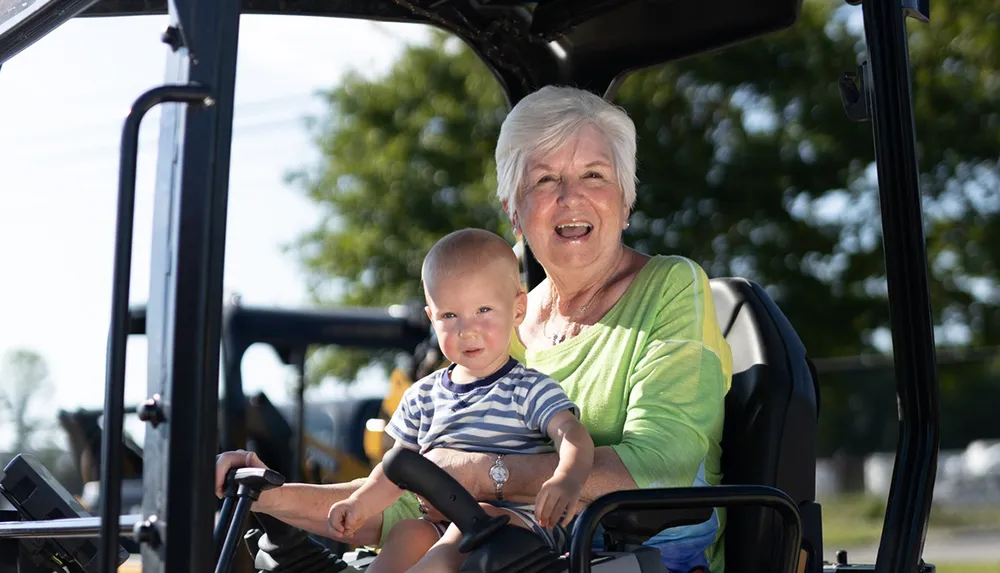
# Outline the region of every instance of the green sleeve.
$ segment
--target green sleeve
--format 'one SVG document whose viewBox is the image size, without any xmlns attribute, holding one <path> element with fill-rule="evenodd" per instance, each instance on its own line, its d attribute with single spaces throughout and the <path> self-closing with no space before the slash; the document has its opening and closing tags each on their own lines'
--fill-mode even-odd
<svg viewBox="0 0 1000 573">
<path fill-rule="evenodd" d="M 382 526 L 379 543 L 376 547 L 381 547 L 388 533 L 393 526 L 404 519 L 413 519 L 420 518 L 422 514 L 419 509 L 419 502 L 411 491 L 405 491 L 400 498 L 382 512 Z"/>
<path fill-rule="evenodd" d="M 688 487 L 694 485 L 704 471 L 703 464 L 709 459 L 712 441 L 709 437 L 721 423 L 724 391 L 724 380 L 719 358 L 697 341 L 657 343 L 643 359 L 644 364 L 636 372 L 629 396 L 621 443 L 612 446 L 640 488 L 659 487 Z"/>
<path fill-rule="evenodd" d="M 700 268 L 694 267 L 694 272 L 675 284 L 659 302 L 648 309 L 655 317 L 643 342 L 643 347 L 629 376 L 625 420 L 620 443 L 612 446 L 640 488 L 657 487 L 686 487 L 717 480 L 720 452 L 718 446 L 723 421 L 724 399 L 728 384 L 727 367 L 730 351 L 719 329 L 707 277 Z"/>
</svg>

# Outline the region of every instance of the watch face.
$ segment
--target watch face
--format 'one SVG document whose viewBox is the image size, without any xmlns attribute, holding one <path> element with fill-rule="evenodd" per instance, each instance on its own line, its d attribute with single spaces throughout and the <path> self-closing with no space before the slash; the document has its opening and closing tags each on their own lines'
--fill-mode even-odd
<svg viewBox="0 0 1000 573">
<path fill-rule="evenodd" d="M 508 479 L 509 475 L 509 471 L 507 467 L 503 466 L 494 466 L 490 468 L 489 475 L 494 480 L 494 482 L 503 483 Z"/>
</svg>

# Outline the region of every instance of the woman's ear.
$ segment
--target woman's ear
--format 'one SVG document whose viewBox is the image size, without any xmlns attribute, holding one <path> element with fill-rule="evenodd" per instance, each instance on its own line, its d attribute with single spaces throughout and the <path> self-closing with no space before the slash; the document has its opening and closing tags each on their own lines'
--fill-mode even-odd
<svg viewBox="0 0 1000 573">
<path fill-rule="evenodd" d="M 507 200 L 501 200 L 501 205 L 503 210 L 508 217 L 512 225 L 513 230 L 516 234 L 521 232 L 518 220 L 517 213 L 511 211 L 509 201 Z"/>
</svg>

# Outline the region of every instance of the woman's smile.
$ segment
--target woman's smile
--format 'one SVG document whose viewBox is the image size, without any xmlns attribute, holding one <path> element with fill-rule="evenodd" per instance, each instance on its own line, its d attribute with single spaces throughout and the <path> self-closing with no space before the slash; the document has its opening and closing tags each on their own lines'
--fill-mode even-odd
<svg viewBox="0 0 1000 573">
<path fill-rule="evenodd" d="M 561 238 L 567 240 L 579 240 L 589 235 L 593 229 L 593 225 L 586 222 L 573 222 L 556 225 L 555 230 L 556 234 Z"/>
</svg>

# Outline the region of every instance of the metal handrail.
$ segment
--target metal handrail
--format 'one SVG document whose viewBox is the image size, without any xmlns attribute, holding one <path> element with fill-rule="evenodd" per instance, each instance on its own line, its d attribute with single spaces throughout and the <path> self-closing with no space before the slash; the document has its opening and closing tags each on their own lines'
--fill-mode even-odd
<svg viewBox="0 0 1000 573">
<path fill-rule="evenodd" d="M 573 573 L 591 573 L 590 551 L 591 543 L 601 519 L 612 512 L 619 509 L 632 510 L 680 509 L 707 507 L 740 507 L 755 506 L 764 507 L 777 511 L 782 521 L 781 552 L 782 573 L 793 573 L 798 570 L 802 533 L 802 521 L 797 505 L 787 494 L 776 488 L 758 485 L 720 485 L 711 487 L 662 488 L 623 490 L 603 495 L 592 502 L 579 514 L 571 535 L 570 562 L 569 570 Z"/>
<path fill-rule="evenodd" d="M 205 85 L 160 85 L 145 92 L 135 100 L 122 128 L 119 173 L 119 183 L 113 271 L 111 317 L 108 339 L 100 490 L 100 517 L 118 515 L 121 510 L 121 484 L 123 457 L 122 441 L 123 437 L 124 397 L 127 340 L 130 332 L 129 300 L 136 186 L 137 159 L 141 121 L 149 110 L 162 103 L 171 102 L 202 106 L 209 104 L 212 93 Z M 102 572 L 117 571 L 117 541 L 113 533 L 113 525 L 107 524 L 98 544 Z"/>
<path fill-rule="evenodd" d="M 42 538 L 50 539 L 55 538 L 72 538 L 99 537 L 101 533 L 102 517 L 85 517 L 83 518 L 68 518 L 38 521 L 26 521 L 0 522 L 0 539 L 9 538 L 21 539 Z M 144 522 L 144 518 L 140 515 L 122 515 L 119 519 L 119 534 L 132 534 L 136 526 Z"/>
</svg>

